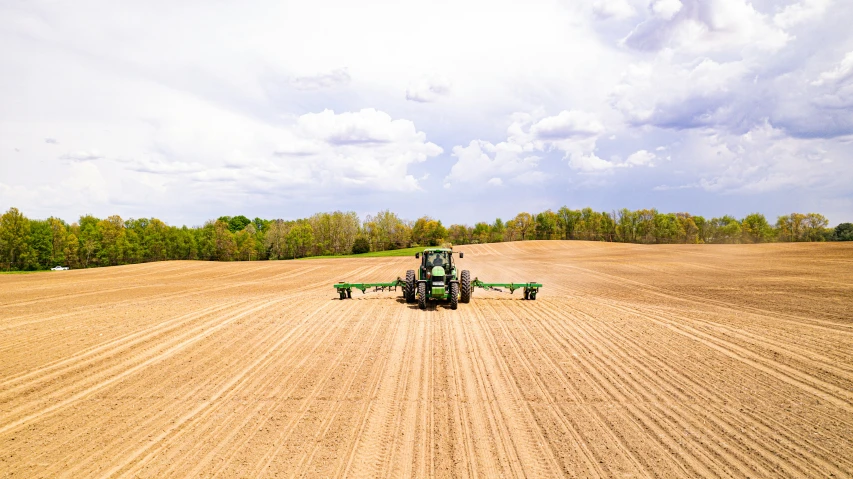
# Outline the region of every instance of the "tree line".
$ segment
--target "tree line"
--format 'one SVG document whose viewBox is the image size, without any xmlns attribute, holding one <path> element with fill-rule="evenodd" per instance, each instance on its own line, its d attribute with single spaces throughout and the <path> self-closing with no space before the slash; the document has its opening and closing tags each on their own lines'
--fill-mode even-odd
<svg viewBox="0 0 853 479">
<path fill-rule="evenodd" d="M 319 213 L 307 218 L 293 220 L 250 218 L 243 216 L 224 216 L 195 227 L 171 226 L 156 218 L 124 219 L 117 215 L 101 218 L 85 215 L 71 225 L 59 218 L 30 219 L 13 206 L 0 217 L 0 265 L 6 270 L 37 270 L 59 265 L 81 268 L 170 260 L 244 261 L 299 258 L 308 256 L 335 255 L 381 251 L 416 246 L 458 245 L 529 240 L 584 240 L 652 244 L 746 243 L 824 241 L 853 241 L 853 223 L 843 223 L 831 230 L 825 217 L 816 213 L 783 215 L 773 225 L 761 213 L 753 213 L 741 219 L 725 216 L 708 219 L 686 213 L 663 213 L 650 209 L 598 212 L 588 208 L 573 210 L 564 206 L 556 211 L 548 210 L 535 214 L 523 212 L 506 221 L 478 222 L 472 226 L 456 224 L 445 227 L 440 220 L 425 216 L 414 221 L 404 220 L 388 209 L 362 219 L 354 212 Z"/>
</svg>

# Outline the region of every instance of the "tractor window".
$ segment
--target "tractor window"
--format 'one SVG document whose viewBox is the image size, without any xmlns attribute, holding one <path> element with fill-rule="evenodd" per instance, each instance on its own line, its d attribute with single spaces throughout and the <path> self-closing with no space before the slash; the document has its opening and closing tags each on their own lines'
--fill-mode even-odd
<svg viewBox="0 0 853 479">
<path fill-rule="evenodd" d="M 427 267 L 430 268 L 437 266 L 448 267 L 449 265 L 448 257 L 446 252 L 430 252 L 427 256 Z"/>
</svg>

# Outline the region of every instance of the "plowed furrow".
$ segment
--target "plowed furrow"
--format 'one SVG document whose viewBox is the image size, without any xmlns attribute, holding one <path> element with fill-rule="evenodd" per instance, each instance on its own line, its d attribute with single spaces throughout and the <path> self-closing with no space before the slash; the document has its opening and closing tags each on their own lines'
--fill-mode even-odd
<svg viewBox="0 0 853 479">
<path fill-rule="evenodd" d="M 716 447 L 713 441 L 686 441 L 682 435 L 683 431 L 696 431 L 696 424 L 689 422 L 689 414 L 684 411 L 678 402 L 655 386 L 655 382 L 644 382 L 644 388 L 635 381 L 626 366 L 620 366 L 625 357 L 605 348 L 609 345 L 599 337 L 590 336 L 579 329 L 573 335 L 574 340 L 578 341 L 577 346 L 594 356 L 594 360 L 587 360 L 584 355 L 579 355 L 584 370 L 592 374 L 591 381 L 604 389 L 614 400 L 628 411 L 633 421 L 644 429 L 650 440 L 658 440 L 660 444 L 671 456 L 672 463 L 685 469 L 685 475 L 690 476 L 698 474 L 705 476 L 717 476 L 716 471 L 725 472 L 729 475 L 747 475 L 751 473 L 737 469 L 742 465 L 723 449 Z M 614 355 L 620 360 L 619 367 L 614 361 Z"/>
<path fill-rule="evenodd" d="M 347 477 L 354 466 L 359 448 L 364 441 L 369 441 L 372 437 L 367 432 L 371 419 L 375 417 L 375 413 L 381 386 L 388 371 L 391 355 L 391 351 L 395 343 L 398 334 L 405 320 L 401 317 L 404 309 L 395 315 L 393 322 L 394 326 L 390 331 L 387 343 L 378 357 L 382 358 L 376 367 L 377 373 L 372 382 L 365 392 L 363 407 L 359 411 L 357 424 L 354 430 L 354 434 L 347 451 L 343 456 L 339 466 L 333 477 Z"/>
<path fill-rule="evenodd" d="M 357 391 L 364 384 L 374 384 L 382 370 L 373 363 L 368 364 L 368 358 L 374 357 L 384 348 L 385 338 L 380 341 L 376 340 L 381 330 L 392 331 L 387 320 L 373 320 L 376 324 L 372 334 L 365 343 L 364 350 L 353 369 L 353 374 L 347 377 L 333 397 L 333 403 L 331 409 L 324 414 L 324 419 L 315 435 L 310 442 L 315 444 L 313 448 L 299 460 L 291 477 L 302 477 L 314 474 L 325 477 L 330 476 L 330 470 L 335 470 L 343 457 L 338 457 L 335 445 L 338 437 L 348 437 L 349 421 L 344 420 L 344 410 L 361 400 L 361 396 Z M 342 441 L 353 441 L 353 437 Z"/>
<path fill-rule="evenodd" d="M 513 380 L 512 372 L 493 335 L 489 331 L 486 318 L 483 314 L 482 308 L 473 308 L 475 317 L 472 321 L 476 327 L 478 337 L 488 344 L 488 349 L 486 357 L 490 366 L 488 375 L 494 383 L 501 384 L 504 390 L 501 399 L 503 407 L 509 411 L 505 415 L 511 423 L 509 426 L 514 442 L 523 441 L 525 446 L 518 454 L 525 457 L 524 463 L 524 470 L 536 477 L 544 477 L 552 475 L 559 475 L 569 470 L 561 466 L 552 448 L 543 446 L 550 443 L 542 430 L 544 426 L 527 406 L 527 402 L 516 381 Z"/>
<path fill-rule="evenodd" d="M 610 308 L 641 315 L 645 318 L 689 338 L 701 343 L 706 346 L 750 366 L 779 380 L 807 391 L 848 411 L 853 411 L 853 392 L 849 391 L 816 377 L 811 374 L 763 357 L 752 351 L 684 324 L 677 324 L 653 314 L 645 313 L 633 309 L 611 304 Z"/>
<path fill-rule="evenodd" d="M 224 319 L 217 319 L 210 328 L 198 327 L 162 346 L 153 348 L 153 352 L 132 358 L 136 362 L 132 367 L 122 364 L 114 366 L 82 381 L 55 392 L 51 395 L 58 397 L 65 397 L 46 406 L 42 403 L 36 404 L 29 402 L 17 407 L 13 407 L 7 414 L 15 419 L 0 425 L 0 434 L 19 427 L 37 418 L 41 419 L 47 415 L 78 400 L 106 387 L 159 361 L 197 341 L 230 323 L 251 313 L 273 305 L 274 301 L 269 301 L 257 306 L 247 308 Z"/>
<path fill-rule="evenodd" d="M 513 375 L 521 388 L 529 393 L 533 391 L 537 393 L 528 398 L 528 401 L 545 401 L 549 404 L 555 404 L 555 399 L 548 391 L 540 376 L 523 353 L 516 337 L 508 333 L 503 323 L 504 319 L 500 317 L 491 303 L 484 302 L 485 306 L 491 315 L 495 317 L 494 324 L 500 328 L 502 341 L 510 350 L 510 355 L 520 367 L 521 371 L 515 371 Z M 564 434 L 570 438 L 573 444 L 576 444 L 580 454 L 579 461 L 587 473 L 602 477 L 606 475 L 603 465 L 603 457 L 596 457 L 589 447 L 589 442 L 582 435 L 581 428 L 575 417 L 568 416 L 549 408 L 549 419 L 559 424 Z M 583 413 L 584 419 L 588 415 Z"/>
<path fill-rule="evenodd" d="M 157 470 L 157 475 L 168 476 L 176 473 L 174 465 L 178 457 L 202 458 L 194 460 L 196 466 L 194 470 L 201 471 L 225 447 L 235 448 L 234 440 L 242 433 L 247 441 L 252 438 L 255 431 L 264 426 L 264 420 L 271 406 L 270 401 L 243 401 L 240 397 L 265 398 L 281 379 L 281 375 L 288 371 L 288 364 L 280 364 L 283 357 L 281 353 L 301 344 L 306 337 L 317 332 L 315 327 L 301 327 L 329 309 L 324 307 L 310 311 L 301 307 L 294 311 L 288 311 L 293 317 L 304 317 L 299 324 L 281 323 L 272 330 L 262 329 L 254 337 L 242 338 L 240 343 L 256 345 L 244 351 L 239 359 L 241 363 L 249 362 L 256 355 L 262 359 L 239 383 L 216 399 L 209 401 L 209 406 L 201 413 L 194 414 L 184 424 L 176 426 L 172 433 L 165 437 L 147 455 L 132 466 L 126 473 L 133 475 L 143 468 Z M 211 448 L 208 442 L 196 440 L 205 437 L 221 438 L 220 442 Z M 150 465 L 152 457 L 173 466 L 161 470 L 158 464 Z M 256 423 L 255 429 L 245 429 L 250 422 Z M 195 444 L 194 448 L 181 448 L 182 444 Z M 205 421 L 214 416 L 218 417 L 216 421 Z M 205 448 L 211 449 L 203 456 Z"/>
<path fill-rule="evenodd" d="M 462 472 L 468 477 L 474 478 L 479 477 L 477 459 L 473 442 L 472 427 L 466 405 L 471 400 L 468 396 L 463 385 L 459 356 L 460 352 L 451 322 L 443 321 L 442 325 L 446 348 L 446 354 L 452 376 L 452 395 L 450 399 L 454 406 L 451 428 L 455 436 L 453 442 L 461 445 L 461 450 Z M 493 470 L 495 465 L 490 465 Z"/>
<path fill-rule="evenodd" d="M 690 376 L 669 366 L 678 359 L 671 357 L 662 357 L 635 341 L 623 331 L 618 333 L 619 343 L 626 349 L 626 355 L 639 357 L 645 353 L 656 359 L 653 371 L 659 383 L 673 386 L 682 392 L 680 400 L 694 402 L 696 398 L 702 398 L 703 405 L 694 409 L 699 416 L 703 417 L 703 425 L 706 420 L 715 421 L 705 417 L 710 411 L 705 406 L 709 404 L 725 413 L 730 430 L 739 431 L 749 438 L 746 443 L 750 447 L 758 447 L 769 462 L 778 462 L 780 456 L 774 446 L 781 445 L 794 457 L 808 457 L 828 470 L 838 470 L 833 463 L 833 454 L 807 438 L 797 438 L 786 425 L 774 419 L 769 413 L 754 414 L 743 408 L 738 409 L 730 405 L 742 402 L 742 398 L 721 391 L 719 387 L 719 378 L 710 377 L 706 379 L 708 384 L 703 381 L 704 375 Z M 837 458 L 842 462 L 848 462 L 847 458 Z M 759 436 L 750 433 L 757 429 Z M 750 381 L 745 376 L 742 381 Z M 764 412 L 759 407 L 758 412 Z"/>
<path fill-rule="evenodd" d="M 502 466 L 502 475 L 506 476 L 519 477 L 523 474 L 517 447 L 508 429 L 502 408 L 504 395 L 495 391 L 502 389 L 502 383 L 494 378 L 487 372 L 482 358 L 484 353 L 489 354 L 484 349 L 482 342 L 475 340 L 471 332 L 472 321 L 462 318 L 450 320 L 454 326 L 458 326 L 458 330 L 466 346 L 468 363 L 464 369 L 473 372 L 472 385 L 476 388 L 479 408 L 474 410 L 474 414 L 480 413 L 483 427 L 487 427 L 490 435 L 494 442 L 490 449 L 492 456 L 484 459 L 486 464 L 496 462 Z M 491 471 L 487 471 L 488 475 L 492 478 Z"/>
<path fill-rule="evenodd" d="M 265 351 L 234 375 L 217 390 L 204 402 L 175 420 L 172 426 L 153 438 L 148 445 L 123 455 L 124 460 L 107 471 L 108 476 L 128 477 L 135 475 L 161 450 L 167 446 L 167 438 L 179 440 L 183 432 L 188 430 L 193 422 L 204 423 L 216 410 L 218 405 L 226 403 L 229 397 L 235 394 L 260 371 L 264 371 L 264 366 L 274 359 L 273 352 L 281 345 L 295 332 L 291 331 L 280 339 L 271 348 L 255 347 Z"/>
<path fill-rule="evenodd" d="M 726 407 L 726 415 L 708 415 L 714 410 L 707 408 L 708 403 L 718 407 L 735 398 L 717 398 L 713 392 L 700 386 L 691 388 L 686 385 L 682 388 L 677 387 L 682 383 L 677 377 L 663 374 L 669 362 L 663 361 L 656 363 L 651 367 L 631 358 L 640 357 L 646 349 L 630 350 L 629 346 L 634 344 L 630 336 L 618 335 L 618 343 L 603 334 L 604 328 L 578 328 L 589 334 L 598 336 L 597 340 L 611 348 L 635 371 L 639 371 L 646 384 L 660 384 L 666 395 L 675 398 L 669 401 L 659 400 L 674 405 L 684 405 L 681 409 L 687 411 L 683 416 L 698 418 L 691 423 L 692 430 L 701 431 L 706 435 L 714 437 L 711 445 L 737 440 L 740 451 L 759 449 L 760 453 L 765 454 L 763 459 L 768 462 L 773 469 L 785 469 L 793 466 L 779 461 L 778 451 L 773 451 L 765 447 L 762 443 L 775 435 L 771 432 L 768 437 L 748 436 L 738 419 L 742 414 Z M 585 324 L 592 320 L 577 317 L 578 325 Z M 744 459 L 735 459 L 740 463 L 750 462 L 755 466 L 755 462 Z M 801 474 L 800 469 L 788 472 Z M 720 430 L 720 435 L 715 435 L 715 430 Z M 731 454 L 722 454 L 728 457 L 732 460 Z M 701 425 L 697 422 L 701 417 Z M 745 437 L 739 441 L 737 437 Z M 793 464 L 795 468 L 801 465 Z M 702 398 L 701 404 L 697 399 Z M 752 425 L 752 421 L 747 422 Z"/>
<path fill-rule="evenodd" d="M 585 400 L 580 391 L 565 385 L 572 385 L 572 378 L 567 376 L 560 364 L 571 360 L 566 343 L 561 343 L 562 337 L 554 335 L 553 330 L 549 328 L 551 322 L 550 318 L 546 318 L 535 311 L 527 311 L 526 315 L 532 319 L 539 318 L 545 321 L 525 321 L 513 312 L 516 322 L 524 324 L 527 330 L 525 334 L 538 345 L 536 350 L 542 353 L 538 359 L 545 360 L 556 380 L 552 382 L 546 382 L 553 395 L 558 398 L 557 406 L 563 414 L 572 414 L 565 407 L 566 401 L 570 404 L 582 404 Z M 598 434 L 607 438 L 605 443 L 608 450 L 612 447 L 620 451 L 617 457 L 609 456 L 608 465 L 611 470 L 611 474 L 627 474 L 631 471 L 637 472 L 642 471 L 643 475 L 654 476 L 653 470 L 649 463 L 632 451 L 624 437 L 617 434 L 606 416 L 597 407 L 592 407 L 587 409 L 601 427 L 597 428 Z M 598 387 L 595 393 L 604 397 L 608 396 L 602 388 Z M 587 374 L 586 379 L 590 381 L 591 377 Z"/>
<path fill-rule="evenodd" d="M 281 465 L 291 464 L 295 457 L 299 457 L 305 444 L 299 440 L 314 429 L 311 422 L 304 422 L 309 412 L 324 409 L 323 404 L 318 403 L 317 399 L 322 392 L 332 374 L 339 373 L 338 369 L 346 356 L 348 349 L 344 347 L 333 354 L 328 347 L 325 355 L 332 356 L 327 362 L 319 362 L 316 372 L 312 375 L 305 375 L 301 382 L 301 388 L 294 392 L 299 395 L 289 397 L 297 406 L 296 410 L 282 428 L 274 442 L 275 446 L 270 448 L 255 464 L 252 475 L 256 476 L 267 470 L 275 462 L 284 463 Z M 376 323 L 369 320 L 370 312 L 376 309 L 379 305 L 371 305 L 366 314 L 351 331 L 344 333 L 345 342 L 349 342 L 351 337 L 356 337 L 361 331 L 371 325 L 376 329 Z M 319 411 L 312 415 L 313 422 L 317 420 Z M 305 395 L 300 394 L 300 389 L 310 391 Z M 298 434 L 295 441 L 291 442 L 291 438 L 293 434 Z M 288 450 L 283 449 L 288 445 Z"/>
</svg>

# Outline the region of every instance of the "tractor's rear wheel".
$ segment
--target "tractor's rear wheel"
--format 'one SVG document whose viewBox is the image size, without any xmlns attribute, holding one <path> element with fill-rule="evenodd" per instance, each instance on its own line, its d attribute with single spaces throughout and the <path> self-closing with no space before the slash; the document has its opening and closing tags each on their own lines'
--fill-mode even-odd
<svg viewBox="0 0 853 479">
<path fill-rule="evenodd" d="M 419 309 L 426 309 L 426 300 L 427 302 L 426 293 L 426 282 L 418 283 L 418 303 Z"/>
<path fill-rule="evenodd" d="M 404 286 L 404 293 L 405 299 L 407 303 L 414 303 L 416 299 L 415 270 L 408 270 L 406 273 L 406 282 Z"/>
<path fill-rule="evenodd" d="M 459 292 L 459 283 L 451 283 L 449 288 L 450 304 L 452 310 L 456 310 L 458 306 Z"/>
<path fill-rule="evenodd" d="M 467 270 L 463 270 L 461 273 L 461 295 L 460 302 L 465 303 L 469 303 L 471 298 L 472 290 L 470 276 L 470 272 Z"/>
</svg>

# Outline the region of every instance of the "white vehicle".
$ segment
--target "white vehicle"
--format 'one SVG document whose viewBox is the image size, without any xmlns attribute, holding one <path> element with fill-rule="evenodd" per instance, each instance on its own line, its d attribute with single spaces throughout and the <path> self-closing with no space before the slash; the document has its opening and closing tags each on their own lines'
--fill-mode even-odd
<svg viewBox="0 0 853 479">
<path fill-rule="evenodd" d="M 69 267 L 65 267 L 57 265 L 53 268 L 51 268 L 52 271 L 56 271 L 67 270 L 69 269 Z"/>
</svg>

